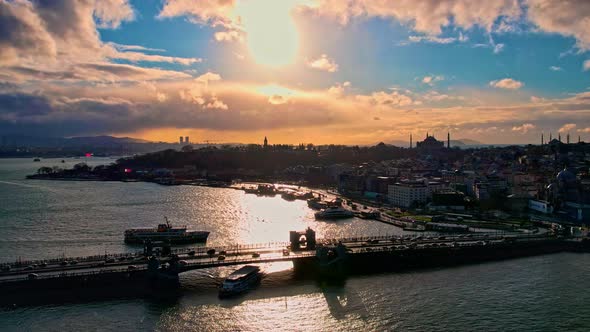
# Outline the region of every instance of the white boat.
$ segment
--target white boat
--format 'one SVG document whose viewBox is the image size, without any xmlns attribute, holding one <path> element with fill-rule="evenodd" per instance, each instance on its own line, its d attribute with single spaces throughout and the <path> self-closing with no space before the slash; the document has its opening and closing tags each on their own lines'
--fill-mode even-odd
<svg viewBox="0 0 590 332">
<path fill-rule="evenodd" d="M 224 281 L 220 288 L 219 293 L 220 297 L 226 297 L 234 295 L 240 294 L 249 290 L 260 281 L 261 277 L 260 269 L 258 266 L 250 265 L 246 265 L 230 274 Z"/>
<path fill-rule="evenodd" d="M 314 214 L 316 219 L 339 219 L 350 218 L 354 217 L 354 213 L 353 212 L 340 207 L 331 207 L 333 208 L 329 208 L 319 211 Z"/>
</svg>

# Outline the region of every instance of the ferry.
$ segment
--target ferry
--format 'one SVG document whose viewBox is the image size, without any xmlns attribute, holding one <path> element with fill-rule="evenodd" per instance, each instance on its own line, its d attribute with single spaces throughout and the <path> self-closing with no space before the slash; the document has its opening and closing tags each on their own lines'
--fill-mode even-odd
<svg viewBox="0 0 590 332">
<path fill-rule="evenodd" d="M 350 218 L 354 217 L 354 213 L 350 211 L 340 207 L 331 207 L 333 208 L 328 208 L 321 211 L 319 211 L 314 214 L 316 219 L 339 219 Z"/>
<path fill-rule="evenodd" d="M 126 230 L 124 234 L 125 243 L 135 243 L 142 244 L 145 240 L 156 241 L 168 241 L 172 244 L 180 244 L 191 243 L 206 242 L 207 239 L 210 232 L 206 231 L 200 231 L 190 230 L 185 226 L 175 227 L 170 224 L 167 218 L 165 218 L 166 222 L 165 224 L 159 224 L 157 228 L 135 228 Z"/>
<path fill-rule="evenodd" d="M 240 294 L 245 292 L 249 290 L 261 280 L 261 275 L 259 266 L 250 265 L 246 265 L 230 274 L 224 281 L 219 290 L 219 297 L 227 297 Z"/>
</svg>

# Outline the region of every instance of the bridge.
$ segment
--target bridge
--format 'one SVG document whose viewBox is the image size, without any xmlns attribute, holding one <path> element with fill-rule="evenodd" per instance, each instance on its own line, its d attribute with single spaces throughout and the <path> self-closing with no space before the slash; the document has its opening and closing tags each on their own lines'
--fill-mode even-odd
<svg viewBox="0 0 590 332">
<path fill-rule="evenodd" d="M 32 261 L 19 261 L 0 264 L 0 287 L 9 287 L 16 284 L 29 285 L 50 280 L 82 280 L 118 277 L 122 280 L 149 275 L 158 275 L 178 279 L 178 274 L 186 271 L 235 265 L 256 264 L 291 261 L 295 265 L 301 262 L 327 263 L 338 258 L 351 258 L 360 257 L 364 260 L 371 257 L 386 254 L 390 257 L 424 257 L 452 253 L 480 250 L 484 247 L 487 251 L 520 244 L 553 243 L 557 241 L 566 245 L 566 240 L 545 234 L 530 234 L 478 233 L 466 235 L 440 236 L 379 236 L 333 239 L 315 239 L 315 234 L 312 230 L 305 239 L 306 232 L 292 232 L 291 241 L 260 244 L 237 245 L 221 247 L 201 247 L 176 249 L 164 254 L 140 252 L 127 254 L 114 254 Z M 569 243 L 576 240 L 568 239 Z M 302 235 L 304 240 L 299 240 Z"/>
</svg>

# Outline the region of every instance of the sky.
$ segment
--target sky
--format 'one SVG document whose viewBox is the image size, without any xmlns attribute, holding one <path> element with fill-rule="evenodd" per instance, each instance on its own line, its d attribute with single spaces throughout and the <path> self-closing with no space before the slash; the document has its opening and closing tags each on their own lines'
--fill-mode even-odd
<svg viewBox="0 0 590 332">
<path fill-rule="evenodd" d="M 590 0 L 575 0 L 153 0 L 0 0 L 0 135 L 68 136 L 114 135 L 173 142 L 180 136 L 190 136 L 192 141 L 260 143 L 266 135 L 270 143 L 371 144 L 408 140 L 411 133 L 417 141 L 428 132 L 443 140 L 449 131 L 453 139 L 467 138 L 486 143 L 540 143 L 541 137 L 571 135 L 573 141 L 590 139 Z"/>
</svg>

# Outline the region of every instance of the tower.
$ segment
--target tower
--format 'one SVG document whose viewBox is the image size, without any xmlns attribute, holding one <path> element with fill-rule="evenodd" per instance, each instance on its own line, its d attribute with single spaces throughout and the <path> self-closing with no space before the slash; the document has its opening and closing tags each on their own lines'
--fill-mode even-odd
<svg viewBox="0 0 590 332">
<path fill-rule="evenodd" d="M 410 142 L 409 147 L 411 150 L 413 142 L 412 141 L 412 135 L 410 132 Z"/>
<path fill-rule="evenodd" d="M 426 137 L 427 139 L 429 136 L 429 134 L 427 130 Z"/>
<path fill-rule="evenodd" d="M 568 133 L 566 137 L 567 144 L 570 144 L 570 134 Z"/>
<path fill-rule="evenodd" d="M 544 135 L 542 132 L 541 137 L 541 145 L 544 145 Z"/>
<path fill-rule="evenodd" d="M 185 143 L 188 144 L 189 144 L 189 136 L 185 136 Z"/>
<path fill-rule="evenodd" d="M 581 138 L 579 134 L 578 139 L 578 143 L 581 143 Z"/>
<path fill-rule="evenodd" d="M 447 148 L 450 149 L 450 132 L 448 132 L 447 139 Z"/>
<path fill-rule="evenodd" d="M 550 132 L 549 142 L 553 141 L 552 140 L 552 133 Z"/>
<path fill-rule="evenodd" d="M 561 142 L 561 135 L 559 132 L 558 137 L 558 141 Z"/>
<path fill-rule="evenodd" d="M 266 148 L 268 147 L 268 141 L 266 136 L 265 135 L 264 142 L 264 146 L 263 144 L 264 148 Z"/>
<path fill-rule="evenodd" d="M 179 144 L 183 144 L 183 138 L 181 135 L 179 138 Z"/>
</svg>

